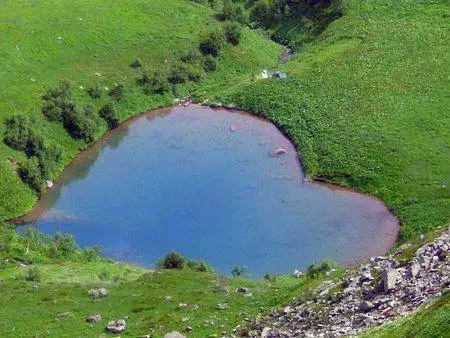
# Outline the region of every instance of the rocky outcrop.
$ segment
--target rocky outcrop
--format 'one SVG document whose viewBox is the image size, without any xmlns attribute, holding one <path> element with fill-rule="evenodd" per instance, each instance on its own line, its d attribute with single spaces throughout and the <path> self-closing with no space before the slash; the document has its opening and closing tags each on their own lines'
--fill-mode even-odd
<svg viewBox="0 0 450 338">
<path fill-rule="evenodd" d="M 126 322 L 124 319 L 121 319 L 117 320 L 108 322 L 107 329 L 110 332 L 114 334 L 116 334 L 124 332 L 126 327 Z"/>
<path fill-rule="evenodd" d="M 108 291 L 106 289 L 102 288 L 98 289 L 90 289 L 88 292 L 88 296 L 92 298 L 102 298 L 107 296 L 108 295 Z"/>
<path fill-rule="evenodd" d="M 271 313 L 260 316 L 246 329 L 238 328 L 233 332 L 237 335 L 246 335 L 252 337 L 332 337 L 344 335 L 356 335 L 369 328 L 378 326 L 408 314 L 442 294 L 450 285 L 450 264 L 449 260 L 450 234 L 448 229 L 433 241 L 415 248 L 410 244 L 403 245 L 392 254 L 386 257 L 381 256 L 372 258 L 369 263 L 347 271 L 342 279 L 329 280 L 314 288 L 288 305 Z"/>
</svg>

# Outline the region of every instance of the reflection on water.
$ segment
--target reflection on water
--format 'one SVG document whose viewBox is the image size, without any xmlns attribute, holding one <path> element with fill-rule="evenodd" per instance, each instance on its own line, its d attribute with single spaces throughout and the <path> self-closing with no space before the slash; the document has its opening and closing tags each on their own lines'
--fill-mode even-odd
<svg viewBox="0 0 450 338">
<path fill-rule="evenodd" d="M 109 133 L 92 148 L 82 153 L 65 171 L 53 189 L 41 199 L 25 220 L 34 222 L 36 227 L 47 233 L 53 233 L 57 230 L 72 233 L 81 245 L 100 245 L 109 257 L 151 267 L 156 260 L 171 250 L 176 250 L 189 257 L 207 259 L 219 272 L 228 273 L 235 264 L 247 265 L 253 275 L 260 276 L 266 272 L 280 273 L 307 266 L 311 262 L 326 258 L 345 263 L 383 253 L 395 239 L 397 228 L 396 220 L 379 201 L 357 193 L 304 182 L 294 147 L 272 124 L 242 113 L 193 106 L 161 109 L 132 120 Z M 278 148 L 285 151 L 274 157 L 272 152 Z"/>
</svg>

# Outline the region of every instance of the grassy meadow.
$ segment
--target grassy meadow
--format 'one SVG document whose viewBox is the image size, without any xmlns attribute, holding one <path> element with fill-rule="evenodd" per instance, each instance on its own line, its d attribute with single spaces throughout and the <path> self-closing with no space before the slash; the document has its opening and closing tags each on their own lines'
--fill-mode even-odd
<svg viewBox="0 0 450 338">
<path fill-rule="evenodd" d="M 449 152 L 450 128 L 449 109 L 450 105 L 448 76 L 450 69 L 450 59 L 448 55 L 448 41 L 450 7 L 446 1 L 348 1 L 344 2 L 345 15 L 331 24 L 317 39 L 298 48 L 292 59 L 282 67 L 290 77 L 286 80 L 259 81 L 249 86 L 223 91 L 215 100 L 228 102 L 267 118 L 279 126 L 296 145 L 306 174 L 312 179 L 348 186 L 378 196 L 399 218 L 402 224 L 399 240 L 404 242 L 450 221 L 450 159 Z"/>
<path fill-rule="evenodd" d="M 121 120 L 156 107 L 172 104 L 173 95 L 145 95 L 135 82 L 142 73 L 142 69 L 134 69 L 129 65 L 138 57 L 149 73 L 160 70 L 168 70 L 174 58 L 174 53 L 185 50 L 192 46 L 196 47 L 203 36 L 219 25 L 209 7 L 189 1 L 136 0 L 126 1 L 99 1 L 95 0 L 69 1 L 54 0 L 46 1 L 7 1 L 2 3 L 0 14 L 0 98 L 0 135 L 4 133 L 4 121 L 13 114 L 24 113 L 34 117 L 34 124 L 50 147 L 58 145 L 63 149 L 63 155 L 53 176 L 57 175 L 85 143 L 79 140 L 74 140 L 60 125 L 46 121 L 40 111 L 43 101 L 39 98 L 46 90 L 57 86 L 61 80 L 68 80 L 72 84 L 73 94 L 79 106 L 89 105 L 97 109 L 108 101 L 106 89 L 99 100 L 92 100 L 84 90 L 90 87 L 113 88 L 115 83 L 125 84 L 125 99 L 115 105 Z M 209 86 L 225 86 L 239 80 L 244 74 L 252 74 L 264 67 L 276 66 L 278 56 L 283 48 L 262 37 L 262 32 L 244 29 L 241 45 L 234 47 L 228 45 L 218 61 L 218 69 L 209 76 Z M 14 172 L 14 164 L 25 160 L 25 155 L 0 143 L 0 220 L 10 219 L 21 215 L 31 208 L 37 198 L 35 192 L 24 184 Z M 99 128 L 98 137 L 107 129 L 105 125 Z M 187 93 L 185 86 L 180 86 L 180 94 Z"/>
</svg>

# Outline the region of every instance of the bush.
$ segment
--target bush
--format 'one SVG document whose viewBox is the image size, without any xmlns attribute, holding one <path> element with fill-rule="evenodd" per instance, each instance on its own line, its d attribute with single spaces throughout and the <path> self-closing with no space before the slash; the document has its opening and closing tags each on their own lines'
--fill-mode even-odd
<svg viewBox="0 0 450 338">
<path fill-rule="evenodd" d="M 113 129 L 117 127 L 119 125 L 119 121 L 116 112 L 114 108 L 111 104 L 107 104 L 100 109 L 99 113 L 100 117 L 104 119 L 107 123 L 109 129 Z"/>
<path fill-rule="evenodd" d="M 142 76 L 143 77 L 141 77 L 137 79 L 136 78 L 136 83 L 139 85 L 145 85 L 149 83 L 150 81 L 150 79 L 147 73 L 145 71 Z"/>
<path fill-rule="evenodd" d="M 61 161 L 62 157 L 62 152 L 60 147 L 56 146 L 50 147 L 44 147 L 42 151 L 38 154 L 39 168 L 41 172 L 43 178 L 47 179 L 51 179 L 58 169 L 58 165 Z"/>
<path fill-rule="evenodd" d="M 86 107 L 83 112 L 75 111 L 69 111 L 64 114 L 63 119 L 63 124 L 65 129 L 70 133 L 72 137 L 82 139 L 89 143 L 95 139 L 95 134 L 98 128 L 93 112 L 91 107 Z"/>
<path fill-rule="evenodd" d="M 141 68 L 143 65 L 142 61 L 138 58 L 136 58 L 130 65 L 130 67 L 137 69 L 137 68 Z"/>
<path fill-rule="evenodd" d="M 223 30 L 215 30 L 207 35 L 200 43 L 199 45 L 199 49 L 203 55 L 211 55 L 215 57 L 217 57 L 223 49 L 225 44 L 225 36 Z"/>
<path fill-rule="evenodd" d="M 64 80 L 62 82 L 61 80 L 59 87 L 50 89 L 48 89 L 46 93 L 41 96 L 42 99 L 46 101 L 64 101 L 69 100 L 72 96 L 71 89 L 71 85 L 68 81 Z"/>
<path fill-rule="evenodd" d="M 54 251 L 53 253 L 53 257 L 62 256 L 66 256 L 79 248 L 75 241 L 73 236 L 70 234 L 62 234 L 61 232 L 57 231 L 54 237 L 52 242 Z"/>
<path fill-rule="evenodd" d="M 235 46 L 238 45 L 241 39 L 242 35 L 241 28 L 239 24 L 234 22 L 229 22 L 224 26 L 224 30 L 226 38 L 228 42 Z"/>
<path fill-rule="evenodd" d="M 44 140 L 42 136 L 38 135 L 35 131 L 31 130 L 30 130 L 26 147 L 25 152 L 29 157 L 38 155 L 43 151 L 44 147 Z"/>
<path fill-rule="evenodd" d="M 124 87 L 122 84 L 118 84 L 113 88 L 108 91 L 108 95 L 118 101 L 122 100 L 124 97 Z"/>
<path fill-rule="evenodd" d="M 329 261 L 322 261 L 319 266 L 315 263 L 313 263 L 309 266 L 307 270 L 307 274 L 308 278 L 313 279 L 317 278 L 324 275 L 326 272 L 331 270 L 332 268 L 337 266 L 336 264 Z"/>
<path fill-rule="evenodd" d="M 10 244 L 14 235 L 13 230 L 8 227 L 7 225 L 0 223 L 0 253 L 3 252 L 8 252 L 10 247 Z"/>
<path fill-rule="evenodd" d="M 169 82 L 167 78 L 160 73 L 159 72 L 155 72 L 152 77 L 151 80 L 149 80 L 147 85 L 143 88 L 144 93 L 148 95 L 154 94 L 154 93 L 158 94 L 162 94 L 169 91 L 171 87 Z"/>
<path fill-rule="evenodd" d="M 206 55 L 203 61 L 203 69 L 207 72 L 211 72 L 216 70 L 217 68 L 217 63 L 214 57 L 210 55 Z"/>
<path fill-rule="evenodd" d="M 40 281 L 41 277 L 41 275 L 40 270 L 36 267 L 31 267 L 27 269 L 27 273 L 24 280 L 36 282 Z"/>
<path fill-rule="evenodd" d="M 89 96 L 93 99 L 98 99 L 100 98 L 102 94 L 102 90 L 98 87 L 91 87 L 86 90 L 86 91 Z"/>
<path fill-rule="evenodd" d="M 263 278 L 264 278 L 264 280 L 271 282 L 276 282 L 276 276 L 274 274 L 270 273 L 266 273 Z"/>
<path fill-rule="evenodd" d="M 110 278 L 110 272 L 105 269 L 102 269 L 99 273 L 98 275 L 99 279 L 103 281 L 111 279 Z"/>
<path fill-rule="evenodd" d="M 171 68 L 168 78 L 168 81 L 173 84 L 181 84 L 187 82 L 189 79 L 189 74 L 187 69 L 185 65 L 180 63 L 175 63 Z"/>
<path fill-rule="evenodd" d="M 32 158 L 27 161 L 19 166 L 18 172 L 21 179 L 33 189 L 40 193 L 43 189 L 43 180 L 39 166 L 38 160 L 36 158 Z"/>
<path fill-rule="evenodd" d="M 185 50 L 183 50 L 179 52 L 179 59 L 181 62 L 188 63 L 198 63 L 201 59 L 202 56 L 200 52 L 196 49 L 191 46 L 190 46 Z"/>
<path fill-rule="evenodd" d="M 245 267 L 239 266 L 241 265 L 236 265 L 231 271 L 232 276 L 237 277 L 241 276 L 245 271 Z"/>
<path fill-rule="evenodd" d="M 5 123 L 6 131 L 4 138 L 4 143 L 10 147 L 17 150 L 21 151 L 25 151 L 28 142 L 30 130 L 30 122 L 26 115 L 15 115 L 8 119 L 7 119 Z"/>
<path fill-rule="evenodd" d="M 62 121 L 62 110 L 60 104 L 53 102 L 48 102 L 48 103 L 44 105 L 41 109 L 41 111 L 46 118 L 51 121 L 58 122 Z"/>
<path fill-rule="evenodd" d="M 200 272 L 211 272 L 212 270 L 211 268 L 205 261 L 201 260 L 188 260 L 186 265 L 191 269 Z"/>
<path fill-rule="evenodd" d="M 88 247 L 82 250 L 82 255 L 84 260 L 89 262 L 97 260 L 99 258 L 101 250 L 99 246 L 95 246 L 91 247 Z"/>
<path fill-rule="evenodd" d="M 175 252 L 171 252 L 168 254 L 162 259 L 157 263 L 157 267 L 161 269 L 183 269 L 185 263 L 185 259 L 179 254 Z"/>
</svg>

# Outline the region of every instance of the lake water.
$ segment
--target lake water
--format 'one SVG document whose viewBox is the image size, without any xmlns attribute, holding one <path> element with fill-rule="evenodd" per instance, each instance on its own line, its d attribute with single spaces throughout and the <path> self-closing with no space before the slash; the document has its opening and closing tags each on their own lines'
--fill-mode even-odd
<svg viewBox="0 0 450 338">
<path fill-rule="evenodd" d="M 92 148 L 80 154 L 64 172 L 54 186 L 24 219 L 33 222 L 41 231 L 52 234 L 58 230 L 72 234 L 81 246 L 101 245 L 105 256 L 152 268 L 156 260 L 173 249 L 190 258 L 203 258 L 221 273 L 228 274 L 234 265 L 246 265 L 251 276 L 261 277 L 265 272 L 284 273 L 308 266 L 311 262 L 329 259 L 348 264 L 386 251 L 395 239 L 398 227 L 396 219 L 378 200 L 362 194 L 305 181 L 294 147 L 272 124 L 244 113 L 213 109 L 192 105 L 187 108 L 177 107 L 157 110 L 128 121 L 104 137 Z M 287 151 L 283 155 L 273 156 L 272 151 L 281 148 Z"/>
</svg>

